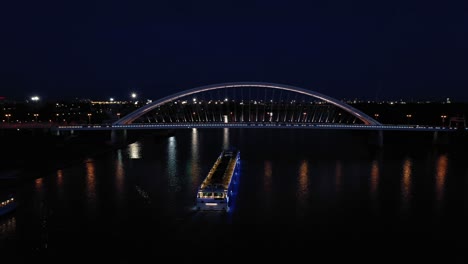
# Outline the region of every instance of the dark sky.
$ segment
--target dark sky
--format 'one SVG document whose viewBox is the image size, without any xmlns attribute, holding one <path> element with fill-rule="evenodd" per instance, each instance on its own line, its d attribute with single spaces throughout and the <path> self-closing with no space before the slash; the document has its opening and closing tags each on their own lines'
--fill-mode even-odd
<svg viewBox="0 0 468 264">
<path fill-rule="evenodd" d="M 127 99 L 131 91 L 135 91 L 142 97 L 154 99 L 183 90 L 209 84 L 242 81 L 260 81 L 287 84 L 317 91 L 338 98 L 395 99 L 424 99 L 437 100 L 449 97 L 457 101 L 468 101 L 468 1 L 311 1 L 226 1 L 150 1 L 143 3 L 136 1 L 90 1 L 15 1 L 0 4 L 0 95 L 12 98 L 25 98 L 36 94 L 44 98 L 83 97 L 94 99 Z"/>
</svg>

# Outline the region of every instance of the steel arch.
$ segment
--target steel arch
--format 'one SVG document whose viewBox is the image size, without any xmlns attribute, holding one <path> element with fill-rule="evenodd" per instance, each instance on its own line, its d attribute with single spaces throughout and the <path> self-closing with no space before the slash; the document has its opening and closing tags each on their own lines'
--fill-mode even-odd
<svg viewBox="0 0 468 264">
<path fill-rule="evenodd" d="M 202 86 L 179 92 L 162 98 L 144 106 L 130 113 L 113 123 L 113 125 L 123 125 L 130 124 L 138 118 L 159 106 L 171 101 L 193 94 L 213 90 L 230 88 L 253 87 L 267 88 L 290 91 L 295 92 L 313 97 L 327 102 L 346 111 L 362 121 L 367 125 L 382 125 L 382 124 L 366 114 L 355 108 L 343 102 L 333 98 L 314 91 L 288 85 L 262 82 L 234 82 L 232 83 L 225 83 Z"/>
</svg>

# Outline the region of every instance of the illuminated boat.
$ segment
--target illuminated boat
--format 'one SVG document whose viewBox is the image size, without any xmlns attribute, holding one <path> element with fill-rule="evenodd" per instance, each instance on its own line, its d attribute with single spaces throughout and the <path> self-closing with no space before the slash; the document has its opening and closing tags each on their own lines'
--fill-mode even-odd
<svg viewBox="0 0 468 264">
<path fill-rule="evenodd" d="M 0 201 L 0 216 L 5 215 L 15 210 L 17 206 L 17 202 L 13 195 L 8 195 L 8 196 Z"/>
<path fill-rule="evenodd" d="M 235 188 L 237 187 L 238 179 L 238 171 L 240 159 L 240 152 L 237 150 L 223 150 L 217 159 L 206 177 L 199 187 L 197 194 L 197 208 L 200 210 L 228 210 L 232 200 L 236 192 Z"/>
</svg>

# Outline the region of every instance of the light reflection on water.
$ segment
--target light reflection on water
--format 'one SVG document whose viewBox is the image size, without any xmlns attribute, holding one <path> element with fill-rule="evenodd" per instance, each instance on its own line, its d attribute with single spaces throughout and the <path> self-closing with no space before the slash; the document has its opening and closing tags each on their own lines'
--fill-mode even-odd
<svg viewBox="0 0 468 264">
<path fill-rule="evenodd" d="M 443 203 L 444 199 L 445 187 L 447 174 L 448 172 L 448 155 L 446 154 L 440 154 L 437 159 L 436 164 L 436 173 L 435 177 L 436 187 L 435 185 L 436 193 L 436 204 L 435 206 L 437 211 L 439 211 Z"/>
<path fill-rule="evenodd" d="M 179 183 L 178 167 L 177 152 L 177 141 L 175 136 L 171 136 L 168 140 L 167 149 L 167 175 L 169 183 L 169 191 L 176 191 L 180 188 Z"/>
<path fill-rule="evenodd" d="M 336 193 L 340 193 L 342 188 L 343 174 L 342 164 L 340 160 L 337 160 L 335 164 L 335 191 Z"/>
<path fill-rule="evenodd" d="M 136 141 L 128 146 L 128 151 L 130 159 L 140 159 L 142 158 L 141 147 L 141 143 L 140 141 Z"/>
<path fill-rule="evenodd" d="M 267 194 L 268 193 L 271 191 L 272 183 L 272 162 L 268 160 L 267 160 L 265 161 L 264 162 L 264 181 L 263 179 L 264 190 Z"/>
<path fill-rule="evenodd" d="M 380 168 L 379 161 L 377 160 L 373 160 L 371 167 L 370 187 L 370 194 L 372 202 L 373 210 L 377 210 L 378 208 L 378 190 L 379 186 Z"/>
<path fill-rule="evenodd" d="M 412 169 L 413 163 L 411 159 L 407 157 L 403 162 L 402 171 L 401 189 L 402 191 L 402 210 L 407 210 L 409 206 L 411 198 L 412 174 Z"/>
<path fill-rule="evenodd" d="M 6 219 L 4 218 L 0 219 L 0 235 L 10 235 L 15 234 L 16 230 L 16 217 L 12 215 L 10 217 L 9 215 Z"/>
<path fill-rule="evenodd" d="M 64 189 L 64 185 L 63 181 L 64 181 L 63 171 L 62 169 L 58 169 L 56 173 L 57 175 L 57 180 L 56 178 L 57 186 L 57 190 L 60 201 L 64 199 L 64 193 L 65 193 Z"/>
<path fill-rule="evenodd" d="M 122 155 L 122 150 L 118 148 L 117 153 L 117 157 L 115 161 L 115 178 L 116 194 L 117 198 L 122 197 L 124 190 L 124 184 L 125 172 Z"/>
<path fill-rule="evenodd" d="M 265 208 L 271 208 L 272 198 L 271 193 L 273 184 L 273 180 L 272 178 L 273 172 L 272 161 L 268 160 L 264 160 L 263 171 L 263 175 L 262 180 L 263 184 L 263 192 L 265 195 L 263 196 L 263 200 L 265 204 Z"/>
<path fill-rule="evenodd" d="M 86 189 L 87 203 L 88 209 L 93 210 L 95 210 L 97 206 L 96 185 L 95 163 L 94 159 L 89 158 L 85 161 L 86 173 Z"/>
<path fill-rule="evenodd" d="M 198 188 L 198 186 L 201 181 L 200 177 L 201 173 L 200 161 L 199 154 L 199 140 L 198 131 L 196 128 L 192 128 L 191 139 L 191 159 L 190 176 L 192 184 L 192 188 Z"/>
<path fill-rule="evenodd" d="M 223 149 L 228 149 L 230 147 L 229 132 L 229 128 L 223 128 Z"/>
<path fill-rule="evenodd" d="M 302 160 L 300 164 L 299 171 L 297 195 L 299 203 L 304 204 L 307 202 L 307 199 L 309 188 L 308 184 L 309 180 L 309 174 L 308 163 L 306 160 Z"/>
<path fill-rule="evenodd" d="M 446 153 L 429 157 L 425 154 L 393 151 L 389 146 L 381 151 L 387 155 L 374 156 L 365 145 L 323 148 L 316 145 L 320 138 L 304 142 L 308 132 L 300 130 L 294 133 L 260 130 L 256 134 L 250 130 L 241 133 L 232 129 L 207 130 L 197 129 L 180 130 L 173 136 L 156 141 L 142 140 L 137 144 L 130 144 L 127 149 L 118 149 L 110 155 L 88 159 L 85 163 L 55 171 L 50 179 L 46 177 L 35 179 L 22 191 L 29 196 L 23 197 L 30 203 L 20 210 L 23 221 L 15 221 L 13 230 L 24 230 L 25 239 L 33 240 L 42 237 L 43 245 L 52 245 L 58 248 L 78 239 L 86 238 L 96 247 L 103 241 L 114 246 L 141 248 L 147 249 L 161 239 L 178 242 L 195 239 L 210 239 L 215 234 L 223 234 L 225 226 L 216 230 L 225 220 L 222 213 L 195 213 L 186 208 L 193 208 L 197 189 L 204 176 L 203 169 L 208 171 L 221 148 L 235 141 L 242 154 L 241 159 L 243 165 L 236 206 L 229 216 L 231 226 L 235 231 L 231 235 L 240 237 L 255 236 L 261 241 L 263 235 L 291 229 L 304 236 L 310 231 L 310 238 L 322 234 L 327 238 L 336 236 L 339 230 L 357 233 L 379 231 L 383 239 L 394 230 L 410 230 L 418 226 L 420 219 L 424 219 L 425 228 L 434 232 L 444 230 L 442 226 L 435 225 L 433 208 L 448 210 L 451 197 L 464 199 L 467 187 L 464 177 L 450 177 L 457 165 L 460 172 L 466 173 L 466 165 Z M 151 198 L 151 206 L 146 206 L 141 196 L 135 189 L 136 184 Z M 464 234 L 464 227 L 453 225 L 452 219 L 446 215 L 447 223 L 451 223 L 451 228 Z M 463 181 L 462 194 L 450 189 L 451 184 L 460 186 L 459 181 Z M 453 210 L 452 214 L 463 222 L 465 213 Z M 54 230 L 65 235 L 49 236 L 45 229 Z M 403 214 L 408 217 L 399 222 L 395 220 Z M 195 247 L 198 243 L 175 243 Z M 99 237 L 98 243 L 92 239 L 97 233 Z M 342 149 L 354 149 L 350 154 Z M 116 237 L 122 237 L 117 241 L 112 241 Z M 296 133 L 306 135 L 300 138 Z"/>
</svg>

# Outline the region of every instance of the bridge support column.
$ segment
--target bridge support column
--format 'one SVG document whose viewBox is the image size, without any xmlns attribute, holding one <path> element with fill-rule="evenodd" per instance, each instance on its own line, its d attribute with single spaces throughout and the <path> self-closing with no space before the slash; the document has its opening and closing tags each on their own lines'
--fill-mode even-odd
<svg viewBox="0 0 468 264">
<path fill-rule="evenodd" d="M 368 143 L 371 145 L 381 148 L 384 144 L 384 137 L 383 130 L 379 130 L 375 131 L 370 131 Z"/>
<path fill-rule="evenodd" d="M 445 132 L 440 133 L 439 131 L 435 131 L 433 135 L 433 145 L 444 145 L 449 143 L 449 137 L 447 132 L 443 133 Z"/>
<path fill-rule="evenodd" d="M 56 127 L 51 127 L 49 130 L 49 132 L 50 134 L 55 136 L 59 136 L 61 135 L 60 130 Z"/>
<path fill-rule="evenodd" d="M 121 129 L 123 130 L 112 130 L 111 133 L 111 144 L 115 146 L 117 146 L 125 144 L 127 140 L 127 130 L 125 129 Z"/>
<path fill-rule="evenodd" d="M 384 143 L 384 139 L 383 130 L 378 130 L 377 133 L 377 146 L 379 147 L 383 147 Z"/>
</svg>

